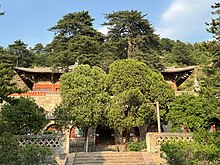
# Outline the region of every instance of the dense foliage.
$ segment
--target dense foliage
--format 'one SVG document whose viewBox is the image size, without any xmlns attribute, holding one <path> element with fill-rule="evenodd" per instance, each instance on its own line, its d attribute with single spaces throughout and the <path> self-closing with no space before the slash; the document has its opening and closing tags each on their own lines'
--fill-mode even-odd
<svg viewBox="0 0 220 165">
<path fill-rule="evenodd" d="M 105 124 L 105 112 L 109 98 L 108 92 L 107 94 L 106 89 L 106 75 L 104 71 L 100 68 L 96 67 L 91 68 L 89 65 L 80 65 L 71 72 L 62 75 L 61 80 L 61 93 L 62 101 L 60 106 L 55 109 L 55 115 L 59 124 L 67 125 L 71 123 L 79 127 L 84 130 L 85 134 L 85 145 L 87 141 L 87 135 L 88 129 L 92 126 L 96 126 L 100 124 Z M 87 150 L 86 144 L 84 149 Z"/>
<path fill-rule="evenodd" d="M 5 165 L 10 164 L 24 165 L 25 164 L 38 164 L 43 162 L 50 163 L 54 162 L 54 159 L 52 158 L 53 152 L 48 148 L 44 148 L 31 146 L 27 146 L 23 148 L 18 146 L 17 142 L 14 136 L 16 134 L 22 134 L 35 133 L 39 131 L 44 127 L 47 122 L 45 116 L 44 109 L 39 107 L 38 105 L 31 100 L 27 98 L 13 99 L 8 95 L 19 91 L 15 85 L 15 83 L 10 82 L 13 78 L 14 73 L 12 69 L 12 64 L 10 58 L 7 58 L 5 52 L 1 47 L 0 54 L 0 101 L 1 105 L 0 114 L 0 163 Z M 31 153 L 29 151 L 31 147 Z M 2 106 L 2 101 L 4 103 Z M 48 162 L 45 160 L 49 160 Z"/>
<path fill-rule="evenodd" d="M 106 74 L 101 68 L 95 67 L 92 68 L 87 65 L 80 65 L 71 72 L 62 75 L 61 80 L 61 89 L 62 102 L 60 106 L 56 108 L 55 114 L 57 118 L 57 123 L 67 125 L 74 124 L 86 130 L 92 126 L 98 126 L 99 124 L 106 125 L 120 131 L 127 131 L 128 135 L 133 127 L 142 126 L 148 121 L 156 121 L 156 115 L 154 111 L 155 107 L 151 103 L 160 102 L 161 114 L 161 118 L 163 119 L 169 103 L 173 100 L 174 92 L 164 80 L 162 75 L 149 69 L 145 63 L 130 59 L 125 60 L 120 60 L 113 63 L 110 67 L 109 74 Z M 151 105 L 149 109 L 147 109 L 147 104 L 150 103 Z"/>
<path fill-rule="evenodd" d="M 29 98 L 25 98 L 23 97 L 14 100 L 10 103 L 4 104 L 1 111 L 3 123 L 4 121 L 8 127 L 13 134 L 18 135 L 30 134 L 39 132 L 47 123 L 48 122 L 46 118 L 44 109 L 43 108 L 38 106 L 34 101 Z"/>
<path fill-rule="evenodd" d="M 203 165 L 207 164 L 218 165 L 220 162 L 220 148 L 219 144 L 220 133 L 218 132 L 213 134 L 206 131 L 201 131 L 194 136 L 195 140 L 195 141 L 191 142 L 183 141 L 174 142 L 176 141 L 170 141 L 166 143 L 161 146 L 161 151 L 165 152 L 166 156 L 165 157 L 169 165 L 174 165 L 180 164 L 185 165 L 189 165 L 187 164 L 195 165 L 199 164 Z"/>
<path fill-rule="evenodd" d="M 31 66 L 33 62 L 33 58 L 34 58 L 30 50 L 28 50 L 27 46 L 29 46 L 20 40 L 16 40 L 15 42 L 14 40 L 14 43 L 8 46 L 8 54 L 12 57 L 14 66 L 19 67 L 29 67 Z"/>
<path fill-rule="evenodd" d="M 217 16 L 216 17 L 212 19 L 211 23 L 207 23 L 207 25 L 210 27 L 206 30 L 208 30 L 208 32 L 212 33 L 215 39 L 219 41 L 220 41 L 220 3 L 215 3 L 215 4 L 211 6 L 214 11 L 211 13 Z"/>
<path fill-rule="evenodd" d="M 28 45 L 21 40 L 16 40 L 5 49 L 3 47 L 5 57 L 11 61 L 10 64 L 22 67 L 45 66 L 57 67 L 61 68 L 65 71 L 68 71 L 70 66 L 76 63 L 83 64 L 88 64 L 91 66 L 98 66 L 108 72 L 110 64 L 117 60 L 121 59 L 132 58 L 142 61 L 154 70 L 161 70 L 165 67 L 173 66 L 180 67 L 192 65 L 208 65 L 213 60 L 214 64 L 219 61 L 219 43 L 211 41 L 191 44 L 178 41 L 174 41 L 167 38 L 160 39 L 155 33 L 154 27 L 147 18 L 147 14 L 134 10 L 123 10 L 105 14 L 106 21 L 102 24 L 108 28 L 108 32 L 106 36 L 97 31 L 93 26 L 94 19 L 91 16 L 88 11 L 84 11 L 69 13 L 65 15 L 53 26 L 48 30 L 54 33 L 54 37 L 51 43 L 44 46 L 40 43 L 38 43 L 32 48 L 28 48 Z M 218 2 L 215 6 L 216 11 L 214 15 L 218 14 Z M 210 22 L 209 27 L 217 28 L 217 22 L 214 26 Z M 218 22 L 218 16 L 215 20 Z"/>
<path fill-rule="evenodd" d="M 131 151 L 145 151 L 147 147 L 146 145 L 146 141 L 145 140 L 143 141 L 137 141 L 129 142 L 128 145 L 128 150 Z"/>
<path fill-rule="evenodd" d="M 8 101 L 12 100 L 8 96 L 11 94 L 19 91 L 17 87 L 16 88 L 16 84 L 12 82 L 12 81 L 14 74 L 12 62 L 10 58 L 8 56 L 7 58 L 6 51 L 5 52 L 4 48 L 0 47 L 0 103 L 2 103 L 4 101 Z"/>
<path fill-rule="evenodd" d="M 91 66 L 97 65 L 99 63 L 96 59 L 98 55 L 98 50 L 100 46 L 104 40 L 104 38 L 101 33 L 96 30 L 92 27 L 92 23 L 94 19 L 89 15 L 88 11 L 77 12 L 71 13 L 64 15 L 62 19 L 57 22 L 57 24 L 49 29 L 50 31 L 54 32 L 55 36 L 52 42 L 45 48 L 48 52 L 50 57 L 49 59 L 52 60 L 57 67 L 62 67 L 65 71 L 69 71 L 68 70 L 69 65 L 73 65 L 77 60 L 81 64 L 88 64 Z"/>
<path fill-rule="evenodd" d="M 118 11 L 104 15 L 107 20 L 103 25 L 107 26 L 109 30 L 107 36 L 107 41 L 113 43 L 115 46 L 115 54 L 117 51 L 118 59 L 133 58 L 138 59 L 147 63 L 148 63 L 151 68 L 157 68 L 157 69 L 161 67 L 159 61 L 159 54 L 154 52 L 158 50 L 159 44 L 159 37 L 154 33 L 154 29 L 150 22 L 145 18 L 147 14 L 145 15 L 135 10 L 130 11 L 127 10 L 123 11 Z"/>
<path fill-rule="evenodd" d="M 31 145 L 27 145 L 23 147 L 18 146 L 17 142 L 13 134 L 6 132 L 2 134 L 0 140 L 0 164 L 3 165 L 15 164 L 18 165 L 25 165 L 48 164 L 55 165 L 56 163 L 55 159 L 54 159 L 52 150 L 49 148 L 42 147 Z"/>
<path fill-rule="evenodd" d="M 147 67 L 147 65 L 142 62 L 130 59 L 116 61 L 110 66 L 110 70 L 108 75 L 109 91 L 112 96 L 110 107 L 107 114 L 109 126 L 115 129 L 122 131 L 127 131 L 128 135 L 133 127 L 143 126 L 146 121 L 156 121 L 156 115 L 154 111 L 155 107 L 150 103 L 160 102 L 161 114 L 161 119 L 163 119 L 167 109 L 167 107 L 172 100 L 174 96 L 174 91 L 170 87 L 164 80 L 162 75 L 153 71 Z M 151 108 L 147 109 L 148 102 Z"/>
<path fill-rule="evenodd" d="M 212 68 L 208 68 L 207 70 L 206 68 L 206 74 L 209 76 L 207 77 L 203 80 L 201 94 L 202 94 L 208 97 L 212 98 L 212 97 L 218 100 L 219 102 L 220 100 L 220 93 L 219 89 L 220 85 L 220 68 L 215 68 L 217 69 Z"/>
<path fill-rule="evenodd" d="M 213 58 L 213 64 L 214 62 L 213 66 L 216 67 L 218 67 L 219 69 L 220 65 L 220 3 L 215 3 L 215 4 L 211 6 L 214 11 L 212 13 L 215 17 L 212 19 L 210 23 L 206 23 L 207 27 L 208 25 L 207 31 L 213 34 L 213 36 L 215 39 L 214 46 L 212 50 Z"/>
<path fill-rule="evenodd" d="M 104 71 L 100 68 L 96 67 L 91 68 L 89 65 L 80 65 L 71 72 L 62 75 L 61 80 L 61 92 L 62 102 L 60 108 L 57 108 L 57 115 L 61 117 L 66 116 L 69 122 L 71 121 L 78 126 L 82 128 L 87 128 L 96 125 L 100 124 L 102 122 L 105 105 L 108 99 L 108 95 L 105 90 L 106 79 L 106 75 Z"/>
<path fill-rule="evenodd" d="M 0 103 L 2 103 L 4 101 L 8 101 L 11 99 L 8 96 L 13 93 L 17 92 L 18 90 L 15 85 L 15 84 L 11 82 L 11 81 L 13 77 L 14 73 L 11 67 L 4 64 L 5 63 L 0 62 Z"/>
<path fill-rule="evenodd" d="M 0 124 L 0 161 L 12 164 L 16 161 L 21 161 L 31 165 L 30 158 L 37 162 L 46 159 L 41 154 L 51 155 L 50 151 L 42 150 L 33 146 L 21 149 L 17 146 L 12 134 L 27 134 L 39 131 L 46 122 L 43 110 L 30 100 L 22 98 L 14 101 L 10 99 L 9 95 L 18 91 L 11 81 L 13 76 L 13 67 L 22 67 L 45 66 L 58 67 L 68 72 L 70 66 L 76 63 L 89 65 L 80 65 L 71 72 L 63 75 L 61 79 L 62 87 L 62 104 L 56 108 L 57 123 L 65 125 L 74 124 L 82 128 L 87 132 L 89 127 L 102 124 L 121 131 L 127 131 L 127 136 L 133 127 L 141 126 L 147 121 L 151 122 L 155 120 L 154 103 L 159 100 L 161 112 L 161 119 L 164 120 L 168 109 L 167 119 L 171 120 L 175 131 L 179 131 L 180 127 L 186 127 L 193 131 L 197 131 L 202 127 L 206 128 L 212 118 L 219 118 L 219 85 L 220 48 L 219 43 L 219 2 L 212 6 L 215 17 L 208 25 L 208 31 L 213 34 L 215 41 L 211 41 L 196 43 L 186 43 L 165 38 L 160 39 L 155 33 L 153 26 L 146 17 L 147 15 L 135 10 L 116 11 L 105 15 L 106 21 L 102 24 L 108 27 L 109 33 L 105 36 L 93 28 L 93 19 L 87 11 L 68 13 L 48 30 L 54 33 L 53 41 L 45 46 L 38 42 L 32 49 L 21 40 L 16 40 L 6 48 L 0 47 L 0 103 L 7 101 L 0 114 L 1 119 Z M 194 143 L 183 142 L 166 144 L 162 150 L 166 152 L 168 162 L 172 164 L 186 164 L 219 163 L 219 134 L 208 134 L 204 133 Z M 152 69 L 157 71 L 169 66 L 184 67 L 197 64 L 202 68 L 209 67 L 197 75 L 201 86 L 201 96 L 179 96 L 170 104 L 175 94 L 164 81 L 162 75 L 151 70 Z M 139 144 L 131 144 L 132 150 L 139 150 Z M 191 90 L 192 80 L 190 84 L 181 89 Z M 121 59 L 132 58 L 139 61 Z M 151 107 L 147 109 L 148 102 Z M 0 11 L 0 15 L 5 14 Z"/>
<path fill-rule="evenodd" d="M 167 120 L 171 120 L 172 126 L 173 131 L 180 131 L 181 128 L 187 128 L 191 130 L 192 131 L 197 131 L 202 128 L 207 128 L 209 125 L 210 120 L 213 118 L 220 118 L 219 113 L 218 107 L 219 103 L 214 99 L 210 98 L 206 98 L 202 96 L 197 96 L 183 95 L 175 98 L 175 100 L 171 103 L 169 108 L 169 112 L 166 116 Z"/>
</svg>

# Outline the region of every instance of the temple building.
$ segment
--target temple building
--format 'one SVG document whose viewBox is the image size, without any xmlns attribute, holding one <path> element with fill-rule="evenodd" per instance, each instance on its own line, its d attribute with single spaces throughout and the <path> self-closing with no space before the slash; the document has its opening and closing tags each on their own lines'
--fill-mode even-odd
<svg viewBox="0 0 220 165">
<path fill-rule="evenodd" d="M 30 91 L 49 92 L 60 91 L 59 82 L 60 77 L 64 72 L 61 70 L 57 69 L 53 69 L 49 67 L 45 67 L 27 68 L 15 67 L 15 71 L 30 90 Z M 185 82 L 187 78 L 191 75 L 194 70 L 194 67 L 189 67 L 185 68 L 168 68 L 162 71 L 161 72 L 165 80 L 175 91 L 177 91 L 179 86 L 184 82 Z M 70 70 L 71 70 L 75 67 L 71 67 Z"/>
<path fill-rule="evenodd" d="M 35 68 L 27 68 L 15 67 L 15 71 L 20 78 L 20 82 L 18 81 L 21 85 L 23 82 L 23 86 L 26 86 L 29 90 L 28 92 L 19 94 L 13 94 L 12 96 L 16 97 L 23 96 L 29 96 L 33 98 L 38 105 L 44 108 L 47 113 L 47 117 L 52 120 L 48 126 L 47 126 L 46 130 L 55 130 L 55 124 L 53 114 L 54 107 L 60 104 L 61 101 L 59 81 L 60 77 L 64 72 L 60 69 L 55 69 L 47 67 Z M 195 67 L 190 67 L 186 68 L 168 68 L 161 72 L 164 78 L 171 87 L 176 91 L 178 91 L 178 87 L 193 73 Z M 95 137 L 94 143 L 97 144 L 107 143 L 110 144 L 116 144 L 115 140 L 117 137 L 117 133 L 112 129 L 105 128 L 101 126 L 97 126 L 96 128 L 90 131 Z M 150 124 L 146 127 L 140 128 L 134 128 L 131 133 L 131 135 L 136 137 L 145 136 L 147 132 L 153 132 L 157 131 L 157 125 Z M 82 131 L 78 128 L 73 126 L 70 130 L 70 138 L 82 137 L 83 135 Z M 71 67 L 71 70 L 75 68 Z"/>
<path fill-rule="evenodd" d="M 62 70 L 55 70 L 51 68 L 47 67 L 43 68 L 27 68 L 15 67 L 15 69 L 14 69 L 21 79 L 26 85 L 29 89 L 31 91 L 47 92 L 60 91 L 59 84 L 59 80 L 60 76 L 64 73 Z"/>
</svg>

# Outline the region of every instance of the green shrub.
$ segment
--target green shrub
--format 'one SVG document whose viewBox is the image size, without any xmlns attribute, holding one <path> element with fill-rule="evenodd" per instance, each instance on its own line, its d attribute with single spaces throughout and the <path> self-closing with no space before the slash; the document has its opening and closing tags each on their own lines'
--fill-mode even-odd
<svg viewBox="0 0 220 165">
<path fill-rule="evenodd" d="M 34 145 L 26 145 L 23 147 L 18 145 L 18 144 L 14 136 L 14 135 L 11 134 L 7 132 L 6 132 L 1 135 L 0 136 L 0 164 L 3 165 L 7 165 L 11 164 L 16 165 L 40 165 L 38 164 L 45 165 L 55 165 L 57 164 L 54 157 L 54 153 L 51 148 L 46 147 L 42 147 Z"/>
<path fill-rule="evenodd" d="M 34 145 L 27 145 L 21 148 L 21 157 L 22 163 L 26 165 L 27 164 L 29 165 L 44 164 L 56 165 L 57 164 L 53 156 L 54 153 L 53 152 L 50 148 L 46 147 L 42 147 Z"/>
<path fill-rule="evenodd" d="M 165 157 L 167 160 L 168 164 L 173 165 L 188 165 L 207 164 L 211 164 L 216 165 L 220 163 L 220 148 L 216 145 L 213 143 L 208 144 L 205 141 L 201 142 L 196 141 L 192 142 L 182 141 L 175 142 L 173 141 L 169 141 L 161 146 L 161 151 L 165 152 Z"/>
<path fill-rule="evenodd" d="M 130 142 L 128 143 L 128 147 L 129 151 L 141 151 L 145 149 L 146 149 L 146 141 L 133 141 L 135 142 Z"/>
</svg>

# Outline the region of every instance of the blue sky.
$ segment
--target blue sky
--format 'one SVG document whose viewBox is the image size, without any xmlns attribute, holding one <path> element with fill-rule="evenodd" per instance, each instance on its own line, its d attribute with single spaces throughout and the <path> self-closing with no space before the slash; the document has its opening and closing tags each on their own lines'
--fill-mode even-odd
<svg viewBox="0 0 220 165">
<path fill-rule="evenodd" d="M 89 11 L 90 15 L 95 19 L 94 23 L 94 27 L 100 31 L 106 34 L 106 28 L 100 25 L 105 21 L 104 14 L 120 10 L 131 10 L 131 9 L 140 11 L 144 14 L 148 13 L 147 18 L 153 25 L 156 31 L 161 37 L 165 37 L 176 40 L 178 39 L 185 42 L 196 42 L 205 41 L 211 39 L 212 35 L 206 32 L 205 22 L 209 22 L 213 16 L 211 14 L 211 6 L 215 0 L 142 0 L 0 0 L 1 7 L 0 11 L 6 11 L 4 16 L 0 16 L 0 46 L 6 47 L 14 42 L 15 40 L 20 39 L 25 43 L 32 47 L 37 43 L 41 43 L 45 45 L 51 42 L 53 37 L 53 33 L 46 30 L 56 24 L 58 20 L 62 18 L 66 14 L 72 12 L 83 11 L 81 10 Z"/>
</svg>

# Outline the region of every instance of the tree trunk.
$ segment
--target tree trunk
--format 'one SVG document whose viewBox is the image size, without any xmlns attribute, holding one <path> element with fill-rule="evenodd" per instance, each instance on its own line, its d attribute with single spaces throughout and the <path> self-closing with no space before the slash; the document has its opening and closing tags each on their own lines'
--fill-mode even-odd
<svg viewBox="0 0 220 165">
<path fill-rule="evenodd" d="M 85 131 L 85 136 L 84 147 L 84 151 L 87 152 L 88 152 L 88 144 L 89 140 L 88 133 L 88 128 L 86 128 Z"/>
<path fill-rule="evenodd" d="M 19 59 L 17 59 L 16 62 L 16 67 L 20 66 L 19 65 Z"/>
<path fill-rule="evenodd" d="M 126 130 L 126 134 L 125 143 L 125 151 L 129 150 L 128 149 L 127 145 L 128 147 L 128 144 L 129 140 L 130 142 L 130 130 Z"/>
<path fill-rule="evenodd" d="M 128 42 L 127 55 L 128 59 L 130 59 L 131 58 L 132 48 L 131 33 L 131 30 L 129 26 L 128 28 Z"/>
</svg>

